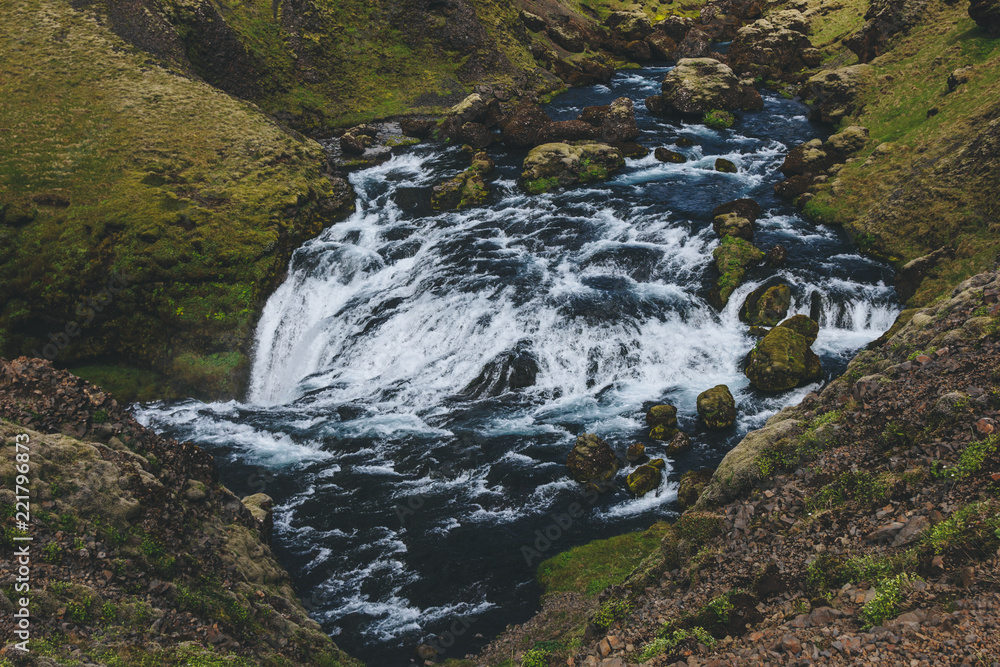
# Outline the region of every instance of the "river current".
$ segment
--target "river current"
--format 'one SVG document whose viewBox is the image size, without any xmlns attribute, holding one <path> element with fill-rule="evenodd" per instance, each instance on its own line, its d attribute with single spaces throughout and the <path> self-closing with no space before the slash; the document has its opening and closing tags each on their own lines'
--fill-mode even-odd
<svg viewBox="0 0 1000 667">
<path fill-rule="evenodd" d="M 619 72 L 610 85 L 574 89 L 545 108 L 555 120 L 574 119 L 583 107 L 632 97 L 645 147 L 665 146 L 688 156 L 686 164 L 661 164 L 652 156 L 633 160 L 609 182 L 531 197 L 516 186 L 524 152 L 492 149 L 498 173 L 487 206 L 454 213 L 429 209 L 430 187 L 468 166 L 459 148 L 430 144 L 403 150 L 381 165 L 350 175 L 358 194 L 357 213 L 294 252 L 286 282 L 269 299 L 260 321 L 250 390 L 246 401 L 207 404 L 194 401 L 136 406 L 138 419 L 164 435 L 197 443 L 215 455 L 223 482 L 239 495 L 265 491 L 275 499 L 275 552 L 291 573 L 310 611 L 342 648 L 374 665 L 409 665 L 417 642 L 440 634 L 450 645 L 446 657 L 463 657 L 510 623 L 522 622 L 538 609 L 537 558 L 526 558 L 525 545 L 548 557 L 583 542 L 641 528 L 674 515 L 677 480 L 684 471 L 716 464 L 745 433 L 820 384 L 769 397 L 753 392 L 738 365 L 753 343 L 736 314 L 750 290 L 776 274 L 794 290 L 792 313 L 809 313 L 814 291 L 821 296 L 821 330 L 815 346 L 828 377 L 840 372 L 856 350 L 888 329 L 898 311 L 887 267 L 859 255 L 840 230 L 812 225 L 772 193 L 787 149 L 820 134 L 798 102 L 767 94 L 763 112 L 742 114 L 728 131 L 648 115 L 641 101 L 658 90 L 667 66 Z M 663 445 L 646 437 L 645 409 L 662 401 L 674 404 L 694 447 L 670 461 L 658 491 L 635 500 L 622 487 L 593 501 L 567 477 L 565 460 L 578 433 L 596 432 L 619 452 L 639 440 L 655 458 Z M 786 267 L 752 274 L 720 313 L 703 299 L 716 236 L 710 227 L 712 207 L 745 196 L 763 205 L 754 242 L 765 251 L 779 242 L 789 250 Z M 740 417 L 735 430 L 710 434 L 695 419 L 696 394 L 722 382 L 736 395 Z M 584 505 L 584 515 L 564 529 L 551 530 L 554 518 L 576 501 Z M 738 164 L 736 175 L 713 171 L 718 156 Z M 556 539 L 538 541 L 547 528 Z"/>
</svg>

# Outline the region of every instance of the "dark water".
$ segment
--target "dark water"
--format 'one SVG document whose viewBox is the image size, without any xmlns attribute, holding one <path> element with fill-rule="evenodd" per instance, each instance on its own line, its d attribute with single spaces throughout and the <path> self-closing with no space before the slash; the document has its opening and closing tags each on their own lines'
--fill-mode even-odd
<svg viewBox="0 0 1000 667">
<path fill-rule="evenodd" d="M 752 344 L 735 314 L 744 296 L 770 274 L 754 274 L 719 314 L 700 298 L 715 239 L 709 213 L 714 206 L 739 197 L 753 197 L 765 208 L 754 242 L 766 249 L 779 242 L 789 249 L 789 264 L 777 273 L 794 288 L 794 311 L 808 313 L 813 290 L 823 295 L 822 329 L 815 347 L 829 373 L 840 372 L 854 351 L 887 329 L 897 310 L 884 267 L 859 256 L 837 230 L 813 227 L 771 193 L 786 149 L 820 133 L 805 120 L 801 104 L 768 95 L 764 112 L 740 115 L 734 128 L 725 131 L 648 117 L 641 100 L 657 90 L 667 67 L 618 73 L 611 86 L 572 90 L 547 108 L 554 119 L 574 118 L 582 107 L 626 95 L 635 100 L 644 146 L 669 146 L 691 158 L 683 165 L 658 163 L 653 157 L 629 161 L 625 171 L 608 183 L 530 198 L 515 187 L 523 153 L 492 150 L 499 172 L 488 207 L 461 212 L 433 213 L 425 207 L 432 185 L 468 165 L 459 149 L 424 145 L 351 177 L 359 193 L 358 213 L 295 252 L 287 282 L 272 296 L 261 319 L 250 399 L 244 403 L 146 405 L 139 417 L 160 432 L 201 444 L 217 457 L 224 482 L 238 494 L 264 491 L 276 499 L 277 553 L 293 576 L 311 611 L 343 648 L 375 665 L 409 665 L 414 645 L 435 635 L 459 634 L 445 657 L 462 657 L 510 623 L 525 621 L 537 608 L 539 591 L 522 547 L 541 547 L 546 556 L 587 541 L 646 527 L 655 519 L 673 516 L 677 477 L 685 470 L 715 464 L 742 435 L 816 386 L 769 398 L 754 394 L 736 366 Z M 621 489 L 592 501 L 566 477 L 565 460 L 577 434 L 595 431 L 620 451 L 639 439 L 655 457 L 663 447 L 645 437 L 644 409 L 663 400 L 676 405 L 695 446 L 672 462 L 658 492 L 636 500 Z M 708 434 L 695 421 L 695 396 L 720 382 L 731 386 L 742 412 L 737 430 Z M 553 519 L 578 501 L 585 514 L 565 529 L 552 529 Z M 738 175 L 713 172 L 716 157 L 726 157 L 740 166 Z M 677 148 L 680 136 L 694 140 L 695 147 Z M 535 542 L 548 529 L 552 540 Z"/>
</svg>

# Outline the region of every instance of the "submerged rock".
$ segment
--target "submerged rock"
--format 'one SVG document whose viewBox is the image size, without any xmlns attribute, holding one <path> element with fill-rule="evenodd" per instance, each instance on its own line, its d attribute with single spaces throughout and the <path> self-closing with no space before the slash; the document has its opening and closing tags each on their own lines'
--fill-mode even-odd
<svg viewBox="0 0 1000 667">
<path fill-rule="evenodd" d="M 737 173 L 738 169 L 734 162 L 724 158 L 718 158 L 716 161 L 714 166 L 716 171 L 726 173 Z"/>
<path fill-rule="evenodd" d="M 697 398 L 697 412 L 709 429 L 718 430 L 729 428 L 735 424 L 736 416 L 736 407 L 735 400 L 727 386 L 720 384 L 699 394 Z"/>
<path fill-rule="evenodd" d="M 784 319 L 791 304 L 791 289 L 786 283 L 775 286 L 766 284 L 750 293 L 739 311 L 739 319 L 752 326 L 773 327 Z"/>
<path fill-rule="evenodd" d="M 662 459 L 656 459 L 639 467 L 627 476 L 626 480 L 626 484 L 630 492 L 640 497 L 657 488 L 662 480 L 662 472 L 665 467 L 665 461 Z"/>
<path fill-rule="evenodd" d="M 619 469 L 619 461 L 610 447 L 607 443 L 594 434 L 585 434 L 578 437 L 574 447 L 568 456 L 567 463 L 571 477 L 578 482 L 592 484 L 599 490 L 603 490 L 605 484 L 614 478 Z"/>
<path fill-rule="evenodd" d="M 651 407 L 645 418 L 647 425 L 651 428 L 650 437 L 659 440 L 669 440 L 678 432 L 677 427 L 677 408 L 668 404 L 662 404 Z"/>
<path fill-rule="evenodd" d="M 531 347 L 531 342 L 523 339 L 512 349 L 499 354 L 487 363 L 477 378 L 466 387 L 462 395 L 471 398 L 494 397 L 505 393 L 534 386 L 539 369 L 538 361 Z"/>
<path fill-rule="evenodd" d="M 572 145 L 565 143 L 547 143 L 532 149 L 524 160 L 522 177 L 525 188 L 531 194 L 540 194 L 556 187 L 603 180 L 623 167 L 625 162 L 619 149 L 603 143 L 589 142 Z"/>
<path fill-rule="evenodd" d="M 807 382 L 815 381 L 822 377 L 822 370 L 819 357 L 810 348 L 811 341 L 783 323 L 770 331 L 750 354 L 745 374 L 756 389 L 767 392 L 774 393 L 788 390 Z"/>
</svg>

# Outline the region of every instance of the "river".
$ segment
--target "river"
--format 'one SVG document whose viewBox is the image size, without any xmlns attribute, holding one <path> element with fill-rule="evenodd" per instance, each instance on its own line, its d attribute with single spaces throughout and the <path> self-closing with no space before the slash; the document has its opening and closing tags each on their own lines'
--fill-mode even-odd
<svg viewBox="0 0 1000 667">
<path fill-rule="evenodd" d="M 574 89 L 545 108 L 554 120 L 573 119 L 583 107 L 627 96 L 635 101 L 643 146 L 673 148 L 690 158 L 685 164 L 661 164 L 652 156 L 628 160 L 626 168 L 609 182 L 533 197 L 521 192 L 516 181 L 525 152 L 492 148 L 498 174 L 487 206 L 458 212 L 433 212 L 428 207 L 431 186 L 468 166 L 459 148 L 430 144 L 402 150 L 389 161 L 350 176 L 358 194 L 357 213 L 294 252 L 287 281 L 270 297 L 259 324 L 250 392 L 245 402 L 203 403 L 192 401 L 136 406 L 138 419 L 164 435 L 198 443 L 216 456 L 223 482 L 240 495 L 263 491 L 275 498 L 275 552 L 290 571 L 312 614 L 344 649 L 374 665 L 409 665 L 418 641 L 459 627 L 462 631 L 446 657 L 462 657 L 511 623 L 524 622 L 538 607 L 539 589 L 521 546 L 533 544 L 558 513 L 587 496 L 566 474 L 565 459 L 578 433 L 596 432 L 620 452 L 640 440 L 655 457 L 663 445 L 645 437 L 644 410 L 659 402 L 673 403 L 694 447 L 671 461 L 659 490 L 636 500 L 622 488 L 604 495 L 544 549 L 546 556 L 590 540 L 642 528 L 675 514 L 676 485 L 681 472 L 716 464 L 742 435 L 819 384 L 774 397 L 753 392 L 737 366 L 753 343 L 736 313 L 747 293 L 775 274 L 793 288 L 793 313 L 809 313 L 813 291 L 822 295 L 821 330 L 815 346 L 828 377 L 842 371 L 855 351 L 887 329 L 898 312 L 888 267 L 859 255 L 840 230 L 812 225 L 772 193 L 788 148 L 823 133 L 806 120 L 802 103 L 766 93 L 763 112 L 742 113 L 729 131 L 649 116 L 641 101 L 658 90 L 667 66 L 619 72 L 609 85 Z M 755 272 L 720 314 L 702 297 L 716 237 L 711 228 L 711 208 L 740 197 L 756 198 L 763 210 L 754 243 L 765 250 L 781 242 L 790 259 L 781 270 Z M 710 434 L 695 421 L 696 394 L 721 382 L 732 388 L 740 413 L 737 429 Z M 714 172 L 717 156 L 737 163 L 738 174 Z M 692 139 L 694 146 L 677 147 L 678 138 Z"/>
</svg>

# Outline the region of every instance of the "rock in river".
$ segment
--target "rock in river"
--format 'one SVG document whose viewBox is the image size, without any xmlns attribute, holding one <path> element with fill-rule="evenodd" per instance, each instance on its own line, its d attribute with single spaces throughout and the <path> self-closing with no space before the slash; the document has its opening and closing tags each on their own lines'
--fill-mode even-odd
<svg viewBox="0 0 1000 667">
<path fill-rule="evenodd" d="M 594 434 L 585 434 L 578 437 L 575 446 L 568 456 L 567 463 L 571 477 L 578 482 L 594 484 L 598 490 L 603 489 L 604 484 L 612 480 L 619 470 L 619 462 L 613 451 L 607 443 Z"/>
<path fill-rule="evenodd" d="M 626 484 L 630 491 L 637 496 L 641 496 L 657 488 L 661 482 L 662 476 L 662 472 L 665 467 L 665 461 L 662 459 L 654 459 L 650 463 L 640 466 L 627 477 Z"/>
<path fill-rule="evenodd" d="M 736 409 L 735 400 L 727 386 L 720 384 L 699 394 L 697 398 L 697 412 L 709 429 L 718 430 L 729 428 L 734 425 L 736 418 Z"/>
</svg>

